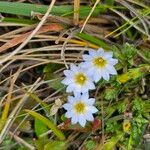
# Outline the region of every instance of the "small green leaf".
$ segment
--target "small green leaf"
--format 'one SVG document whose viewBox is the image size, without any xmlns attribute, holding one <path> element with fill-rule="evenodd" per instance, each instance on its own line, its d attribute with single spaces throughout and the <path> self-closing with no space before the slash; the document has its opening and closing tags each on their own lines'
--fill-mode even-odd
<svg viewBox="0 0 150 150">
<path fill-rule="evenodd" d="M 88 140 L 87 142 L 86 140 L 85 146 L 87 150 L 93 150 L 96 146 L 96 142 L 92 141 L 93 140 Z"/>
<path fill-rule="evenodd" d="M 60 141 L 52 141 L 50 142 L 44 146 L 44 150 L 65 150 L 66 148 L 66 142 Z"/>
<path fill-rule="evenodd" d="M 110 50 L 110 48 L 106 43 L 99 39 L 87 34 L 83 33 L 78 33 L 76 36 L 80 37 L 82 39 L 94 44 L 108 50 Z"/>
<path fill-rule="evenodd" d="M 50 128 L 57 137 L 61 140 L 65 140 L 65 137 L 63 133 L 58 129 L 57 128 L 52 122 L 43 116 L 31 110 L 25 110 L 25 111 L 37 119 L 38 119 L 44 124 L 48 126 L 48 128 Z"/>
<path fill-rule="evenodd" d="M 40 135 L 48 131 L 47 125 L 46 125 L 41 121 L 39 119 L 35 119 L 34 125 L 35 129 L 35 132 L 37 137 L 40 137 Z"/>
</svg>

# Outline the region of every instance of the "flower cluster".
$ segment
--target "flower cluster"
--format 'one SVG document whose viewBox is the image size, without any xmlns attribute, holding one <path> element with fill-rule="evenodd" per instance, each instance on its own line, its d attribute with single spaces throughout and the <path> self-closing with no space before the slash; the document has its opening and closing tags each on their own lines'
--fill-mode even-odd
<svg viewBox="0 0 150 150">
<path fill-rule="evenodd" d="M 83 57 L 83 62 L 81 63 L 77 66 L 73 64 L 70 65 L 70 70 L 64 70 L 64 75 L 66 76 L 62 81 L 63 84 L 67 85 L 66 93 L 67 92 L 72 92 L 74 93 L 74 97 L 69 95 L 68 99 L 68 103 L 64 104 L 63 107 L 67 110 L 66 115 L 67 118 L 71 118 L 71 123 L 74 124 L 79 123 L 83 128 L 85 125 L 87 120 L 88 121 L 92 121 L 94 120 L 93 115 L 94 112 L 95 114 L 98 110 L 93 106 L 95 99 L 93 98 L 89 98 L 89 96 L 88 91 L 91 90 L 95 89 L 95 84 L 93 83 L 96 83 L 102 78 L 107 81 L 109 81 L 110 77 L 110 75 L 116 75 L 117 73 L 115 68 L 114 67 L 118 62 L 118 60 L 113 58 L 113 53 L 111 52 L 104 52 L 104 50 L 100 48 L 98 51 L 94 50 L 89 50 L 89 54 L 84 54 Z"/>
</svg>

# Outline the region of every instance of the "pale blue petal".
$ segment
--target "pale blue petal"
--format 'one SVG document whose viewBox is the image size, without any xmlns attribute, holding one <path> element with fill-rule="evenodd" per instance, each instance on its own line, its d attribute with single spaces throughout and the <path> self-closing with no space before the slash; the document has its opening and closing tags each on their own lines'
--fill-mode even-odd
<svg viewBox="0 0 150 150">
<path fill-rule="evenodd" d="M 103 58 L 108 59 L 112 58 L 113 57 L 113 53 L 111 52 L 105 52 L 103 56 Z"/>
<path fill-rule="evenodd" d="M 74 75 L 72 71 L 68 70 L 64 70 L 64 72 L 63 72 L 65 76 L 70 77 L 72 77 Z"/>
<path fill-rule="evenodd" d="M 85 102 L 87 105 L 93 105 L 95 103 L 95 99 L 93 98 L 89 98 L 91 99 L 86 99 Z"/>
<path fill-rule="evenodd" d="M 85 116 L 86 120 L 89 121 L 94 121 L 94 117 L 93 117 L 92 113 L 90 113 L 88 112 Z"/>
<path fill-rule="evenodd" d="M 86 88 L 93 90 L 91 89 L 95 89 L 95 86 L 93 82 L 87 82 L 86 86 L 88 87 Z"/>
<path fill-rule="evenodd" d="M 83 60 L 88 61 L 92 60 L 92 57 L 89 55 L 82 55 L 83 59 Z"/>
<path fill-rule="evenodd" d="M 72 116 L 74 116 L 73 112 L 71 111 L 67 111 L 65 114 L 66 117 L 68 118 L 72 118 Z"/>
<path fill-rule="evenodd" d="M 75 65 L 74 64 L 70 64 L 70 67 L 73 72 L 78 72 L 79 68 Z"/>
<path fill-rule="evenodd" d="M 89 55 L 93 56 L 97 56 L 97 54 L 96 50 L 91 49 L 90 51 L 89 49 Z"/>
<path fill-rule="evenodd" d="M 119 62 L 118 61 L 117 59 L 110 58 L 112 59 L 108 59 L 108 63 L 111 65 L 115 65 Z"/>
<path fill-rule="evenodd" d="M 72 83 L 73 83 L 73 79 L 71 78 L 66 78 L 62 80 L 61 83 L 66 84 L 64 85 L 68 85 Z"/>
<path fill-rule="evenodd" d="M 96 107 L 92 106 L 88 106 L 88 110 L 86 111 L 91 111 L 89 112 L 94 113 L 98 112 L 98 109 Z"/>
<path fill-rule="evenodd" d="M 91 78 L 95 72 L 95 68 L 93 67 L 92 66 L 92 65 L 88 67 L 86 71 L 87 76 L 89 76 Z"/>
<path fill-rule="evenodd" d="M 68 96 L 68 102 L 72 104 L 75 102 L 75 98 L 72 96 Z"/>
<path fill-rule="evenodd" d="M 110 77 L 110 76 L 107 70 L 105 69 L 103 69 L 102 74 L 103 79 L 107 81 L 109 81 Z"/>
<path fill-rule="evenodd" d="M 110 74 L 115 75 L 117 74 L 116 69 L 112 66 L 108 64 L 107 63 L 106 68 L 109 72 Z"/>
<path fill-rule="evenodd" d="M 82 93 L 87 93 L 89 89 L 88 87 L 84 86 L 83 86 L 81 90 Z"/>
<path fill-rule="evenodd" d="M 80 115 L 78 121 L 81 126 L 84 127 L 86 123 L 86 120 L 84 116 L 82 115 Z"/>
<path fill-rule="evenodd" d="M 68 103 L 67 103 L 63 105 L 63 108 L 67 110 L 72 110 L 72 105 Z"/>
<path fill-rule="evenodd" d="M 78 122 L 78 118 L 75 114 L 73 117 L 72 115 L 71 122 L 72 124 L 76 124 Z"/>
<path fill-rule="evenodd" d="M 96 71 L 94 75 L 93 74 L 93 79 L 96 83 L 97 82 L 101 79 L 102 76 L 99 71 Z"/>
<path fill-rule="evenodd" d="M 81 68 L 87 68 L 85 69 L 89 68 L 90 65 L 91 67 L 91 62 L 83 62 L 80 64 Z"/>
<path fill-rule="evenodd" d="M 69 86 L 68 84 L 68 88 L 67 86 L 66 92 L 73 92 L 75 88 L 74 85 L 75 84 L 70 84 Z"/>
<path fill-rule="evenodd" d="M 104 54 L 104 50 L 100 48 L 100 50 L 99 48 L 97 52 L 99 54 L 96 56 L 103 56 Z"/>
<path fill-rule="evenodd" d="M 87 92 L 81 95 L 81 100 L 85 101 L 88 100 L 89 97 L 89 93 Z"/>
<path fill-rule="evenodd" d="M 74 92 L 73 90 L 74 94 L 77 93 L 81 93 L 82 87 L 77 85 L 75 85 Z"/>
<path fill-rule="evenodd" d="M 80 100 L 81 94 L 80 92 L 74 92 L 75 97 L 76 101 Z"/>
</svg>

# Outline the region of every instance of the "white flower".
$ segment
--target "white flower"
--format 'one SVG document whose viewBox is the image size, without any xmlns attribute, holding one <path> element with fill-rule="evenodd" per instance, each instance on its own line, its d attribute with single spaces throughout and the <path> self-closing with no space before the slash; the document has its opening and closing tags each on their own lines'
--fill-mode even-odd
<svg viewBox="0 0 150 150">
<path fill-rule="evenodd" d="M 86 69 L 84 69 L 79 66 L 77 66 L 73 64 L 70 65 L 70 70 L 64 70 L 64 72 L 65 76 L 66 76 L 64 80 L 62 80 L 63 85 L 64 84 L 69 86 L 67 87 L 66 92 L 72 92 L 77 93 L 75 92 L 84 93 L 89 91 L 87 90 L 95 89 L 95 86 L 92 80 L 92 79 L 85 70 Z"/>
<path fill-rule="evenodd" d="M 102 78 L 106 80 L 107 81 L 109 80 L 110 76 L 110 74 L 115 75 L 117 74 L 116 69 L 115 70 L 114 65 L 118 63 L 118 60 L 116 59 L 111 58 L 113 57 L 113 53 L 111 52 L 104 52 L 104 50 L 100 48 L 100 49 L 97 50 L 99 51 L 93 50 L 89 50 L 89 55 L 85 54 L 84 56 L 83 54 L 83 60 L 86 62 L 81 63 L 82 67 L 86 69 L 87 69 L 87 73 L 92 76 L 94 81 L 97 82 Z"/>
<path fill-rule="evenodd" d="M 89 98 L 89 97 L 88 93 L 85 93 L 81 95 L 82 94 L 77 93 L 76 92 L 75 97 L 71 96 L 68 96 L 68 103 L 64 104 L 63 106 L 67 111 L 65 115 L 67 118 L 71 118 L 71 123 L 74 124 L 79 123 L 83 128 L 85 125 L 87 120 L 88 121 L 92 121 L 94 120 L 93 113 L 96 113 L 98 111 L 96 107 L 93 106 L 94 102 L 95 104 L 95 99 L 93 98 Z"/>
</svg>

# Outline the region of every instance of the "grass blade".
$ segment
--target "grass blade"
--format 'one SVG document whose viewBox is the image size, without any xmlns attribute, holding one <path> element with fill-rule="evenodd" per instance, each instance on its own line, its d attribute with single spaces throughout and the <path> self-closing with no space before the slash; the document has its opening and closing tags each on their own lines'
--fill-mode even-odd
<svg viewBox="0 0 150 150">
<path fill-rule="evenodd" d="M 59 130 L 57 128 L 52 122 L 43 116 L 39 114 L 34 111 L 29 110 L 25 110 L 25 112 L 29 113 L 31 115 L 35 118 L 39 120 L 44 124 L 48 126 L 53 132 L 60 140 L 65 140 L 65 137 L 63 133 Z"/>
</svg>

